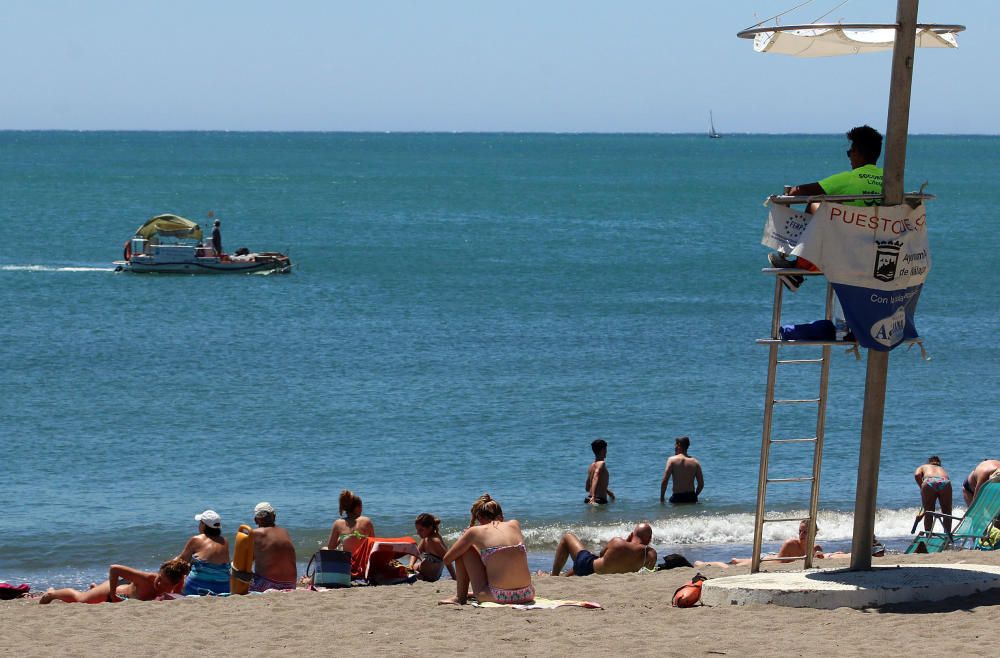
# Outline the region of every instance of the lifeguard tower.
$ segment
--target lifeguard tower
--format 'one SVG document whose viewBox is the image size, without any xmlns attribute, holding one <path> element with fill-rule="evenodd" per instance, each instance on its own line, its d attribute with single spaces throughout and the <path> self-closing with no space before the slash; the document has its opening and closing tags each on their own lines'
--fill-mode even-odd
<svg viewBox="0 0 1000 658">
<path fill-rule="evenodd" d="M 871 562 L 889 350 L 901 343 L 920 341 L 915 335 L 876 345 L 863 334 L 855 346 L 868 348 L 867 365 L 850 570 L 814 570 L 812 548 L 815 541 L 831 351 L 838 346 L 851 346 L 851 342 L 835 340 L 783 340 L 780 331 L 782 321 L 783 279 L 796 276 L 817 278 L 822 273 L 809 270 L 766 268 L 762 272 L 774 277 L 774 305 L 769 336 L 756 341 L 769 349 L 751 575 L 709 580 L 703 587 L 703 601 L 710 605 L 761 603 L 824 608 L 878 606 L 886 603 L 938 599 L 1000 587 L 1000 568 L 975 565 L 948 565 L 946 583 L 942 583 L 942 570 L 931 565 L 872 569 Z M 918 193 L 904 194 L 903 184 L 914 54 L 916 47 L 957 47 L 955 36 L 964 26 L 917 23 L 918 0 L 898 0 L 896 23 L 816 24 L 762 27 L 758 24 L 736 35 L 753 40 L 755 51 L 807 57 L 830 56 L 892 50 L 892 70 L 885 146 L 883 195 L 795 197 L 780 194 L 769 198 L 770 203 L 782 207 L 815 201 L 832 203 L 876 198 L 881 212 L 893 213 L 934 197 Z M 771 558 L 761 557 L 764 526 L 770 523 L 804 521 L 808 524 L 805 555 L 781 559 L 802 561 L 805 571 L 765 573 L 762 568 Z M 809 483 L 808 511 L 802 517 L 767 513 L 767 491 L 791 483 Z M 811 450 L 811 471 L 790 477 L 771 476 L 772 448 L 783 443 Z M 774 410 L 784 405 L 803 405 L 815 408 L 815 425 L 798 435 L 774 435 Z M 801 398 L 777 398 L 775 393 L 778 376 L 791 370 L 800 376 L 804 367 L 818 369 L 818 395 Z M 823 318 L 833 320 L 835 275 L 828 270 Z"/>
</svg>

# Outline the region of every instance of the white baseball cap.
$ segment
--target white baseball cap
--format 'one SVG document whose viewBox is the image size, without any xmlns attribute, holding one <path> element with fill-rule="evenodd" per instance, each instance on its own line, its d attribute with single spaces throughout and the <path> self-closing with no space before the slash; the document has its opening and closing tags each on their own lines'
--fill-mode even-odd
<svg viewBox="0 0 1000 658">
<path fill-rule="evenodd" d="M 255 506 L 254 510 L 254 514 L 255 518 L 267 514 L 275 514 L 275 510 L 273 506 L 268 502 L 260 502 Z"/>
<path fill-rule="evenodd" d="M 209 509 L 200 514 L 195 515 L 194 519 L 197 521 L 202 522 L 208 527 L 217 528 L 221 528 L 221 518 L 219 514 L 213 510 Z"/>
</svg>

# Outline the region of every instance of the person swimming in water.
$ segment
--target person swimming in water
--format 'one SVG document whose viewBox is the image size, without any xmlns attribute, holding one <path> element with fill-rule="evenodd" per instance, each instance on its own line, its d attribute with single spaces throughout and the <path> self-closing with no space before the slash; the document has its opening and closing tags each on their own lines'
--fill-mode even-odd
<svg viewBox="0 0 1000 658">
<path fill-rule="evenodd" d="M 434 582 L 440 579 L 444 565 L 443 558 L 447 552 L 447 546 L 444 542 L 439 530 L 440 519 L 430 513 L 422 513 L 415 518 L 415 528 L 420 540 L 417 547 L 420 557 L 412 557 L 409 569 L 416 573 L 419 579 L 430 582 Z M 447 567 L 453 579 L 455 578 L 455 573 L 452 565 L 448 563 Z"/>
<path fill-rule="evenodd" d="M 519 604 L 533 601 L 535 593 L 528 564 L 526 547 L 519 522 L 515 519 L 505 520 L 500 504 L 485 493 L 473 504 L 471 512 L 477 524 L 468 528 L 446 553 L 443 560 L 446 564 L 455 563 L 456 581 L 456 595 L 439 602 L 443 604 L 464 604 L 468 601 L 470 584 L 474 596 L 478 602 L 493 602 L 505 604 Z"/>
</svg>

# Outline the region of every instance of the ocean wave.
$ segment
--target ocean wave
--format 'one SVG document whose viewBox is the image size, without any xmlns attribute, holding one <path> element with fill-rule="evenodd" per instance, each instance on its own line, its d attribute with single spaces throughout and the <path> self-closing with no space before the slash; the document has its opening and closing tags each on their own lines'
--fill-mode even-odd
<svg viewBox="0 0 1000 658">
<path fill-rule="evenodd" d="M 754 514 L 745 512 L 686 516 L 653 521 L 654 544 L 662 546 L 709 545 L 750 545 L 753 540 Z M 588 546 L 604 543 L 617 536 L 625 537 L 638 521 L 622 521 L 617 523 L 572 526 L 552 524 L 523 528 L 525 540 L 529 547 L 537 549 L 553 549 L 565 531 L 572 531 Z M 877 511 L 875 533 L 881 540 L 908 538 L 918 507 L 898 509 L 883 509 Z M 853 513 L 838 511 L 820 511 L 818 521 L 819 531 L 817 538 L 818 542 L 851 540 L 853 533 Z M 796 522 L 765 524 L 763 542 L 768 543 L 780 542 L 796 534 Z M 791 517 L 805 517 L 807 510 L 790 510 L 781 515 Z M 447 539 L 454 540 L 459 534 L 454 532 Z M 961 516 L 963 510 L 956 510 L 955 514 Z"/>
<path fill-rule="evenodd" d="M 76 266 L 37 265 L 18 265 L 0 265 L 0 271 L 18 271 L 41 272 L 114 272 L 116 268 L 108 267 Z"/>
</svg>

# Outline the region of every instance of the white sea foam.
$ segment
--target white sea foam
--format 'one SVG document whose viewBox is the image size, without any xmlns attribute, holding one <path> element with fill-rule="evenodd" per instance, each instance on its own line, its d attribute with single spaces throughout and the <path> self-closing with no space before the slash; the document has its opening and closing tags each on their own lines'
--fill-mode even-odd
<svg viewBox="0 0 1000 658">
<path fill-rule="evenodd" d="M 113 272 L 115 268 L 105 267 L 69 266 L 41 265 L 0 265 L 0 271 L 19 271 L 42 272 Z"/>
<path fill-rule="evenodd" d="M 679 546 L 690 545 L 750 545 L 753 540 L 754 514 L 744 512 L 740 513 L 693 515 L 653 521 L 654 544 Z M 524 528 L 526 543 L 535 548 L 553 548 L 566 530 L 572 531 L 586 544 L 597 544 L 605 542 L 616 536 L 626 536 L 638 520 L 611 524 L 574 526 L 558 525 L 545 525 Z M 876 536 L 882 540 L 908 538 L 918 508 L 878 510 L 876 518 Z M 820 511 L 818 541 L 843 541 L 851 539 L 853 532 L 853 514 L 849 512 Z M 796 534 L 796 523 L 765 523 L 763 542 L 778 542 Z M 792 510 L 781 514 L 788 517 L 806 517 L 806 510 Z M 957 509 L 954 514 L 961 516 L 963 510 Z"/>
</svg>

